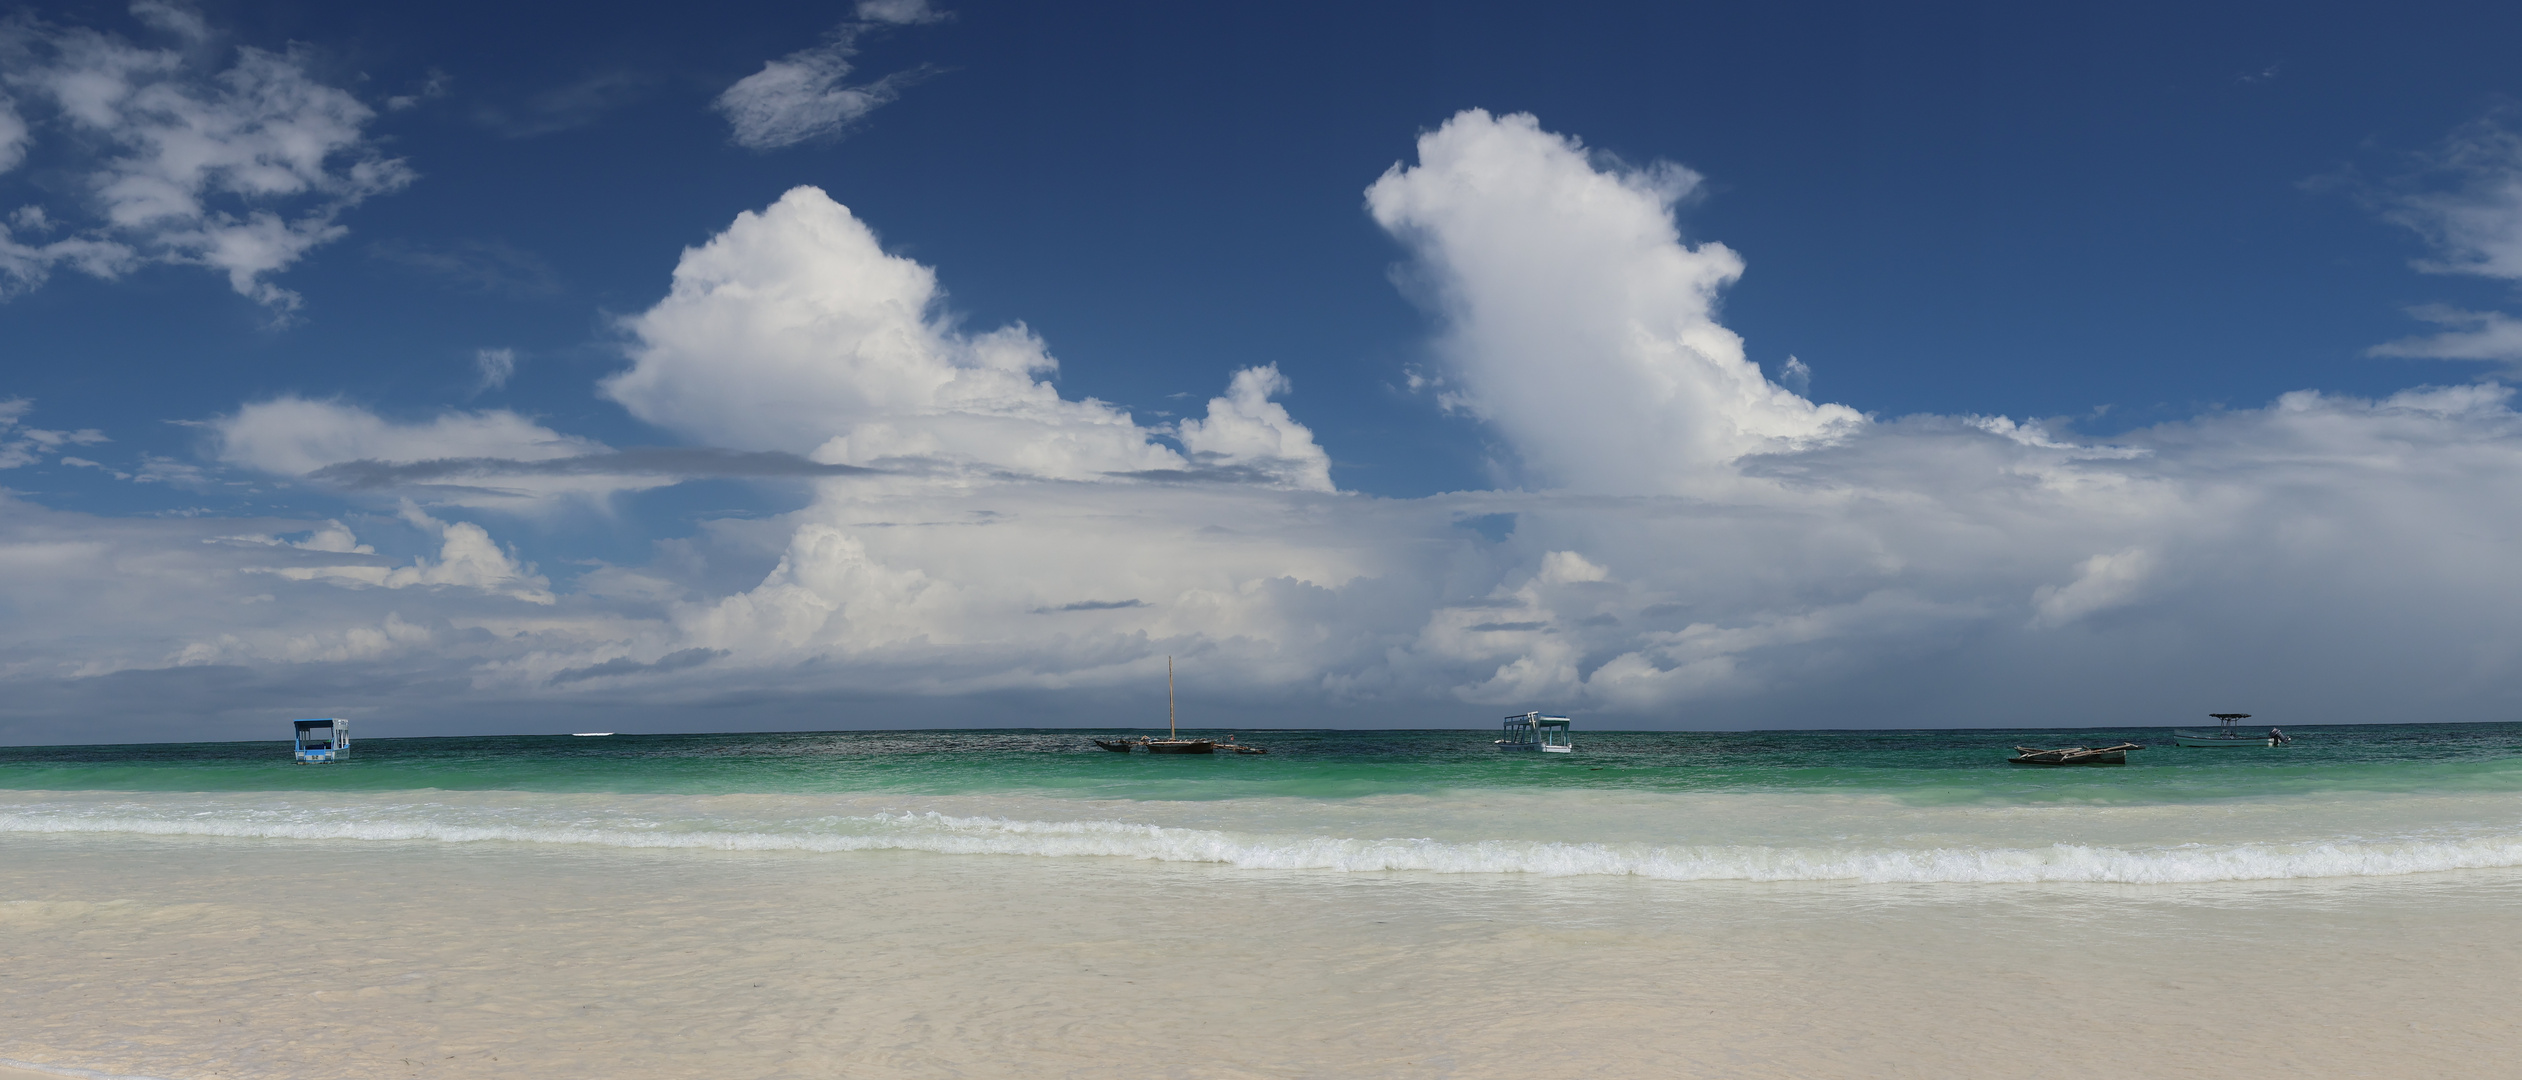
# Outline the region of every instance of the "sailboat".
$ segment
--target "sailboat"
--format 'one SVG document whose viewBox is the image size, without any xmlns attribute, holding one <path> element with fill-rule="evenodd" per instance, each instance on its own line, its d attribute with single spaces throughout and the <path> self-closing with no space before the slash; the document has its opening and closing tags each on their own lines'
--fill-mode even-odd
<svg viewBox="0 0 2522 1080">
<path fill-rule="evenodd" d="M 1214 754 L 1216 745 L 1212 740 L 1183 739 L 1179 736 L 1175 707 L 1172 661 L 1168 656 L 1168 738 L 1164 740 L 1142 739 L 1142 744 L 1150 753 L 1163 754 Z"/>
</svg>

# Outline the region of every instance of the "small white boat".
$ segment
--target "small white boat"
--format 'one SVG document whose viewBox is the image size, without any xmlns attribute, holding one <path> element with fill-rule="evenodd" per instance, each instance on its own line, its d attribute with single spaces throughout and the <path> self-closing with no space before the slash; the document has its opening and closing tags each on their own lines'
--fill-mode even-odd
<svg viewBox="0 0 2522 1080">
<path fill-rule="evenodd" d="M 575 737 L 602 737 L 615 735 L 615 732 L 586 732 L 570 733 Z"/>
<path fill-rule="evenodd" d="M 1508 751 L 1528 751 L 1550 753 L 1572 753 L 1573 749 L 1569 718 L 1531 712 L 1505 718 L 1503 726 L 1505 737 L 1495 741 L 1498 749 Z"/>
<path fill-rule="evenodd" d="M 2237 726 L 2238 720 L 2250 718 L 2250 714 L 2222 713 L 2209 715 L 2221 722 L 2220 729 L 2213 730 L 2174 729 L 2175 743 L 2183 747 L 2225 748 L 2258 746 L 2263 747 L 2281 746 L 2293 740 L 2272 726 L 2264 735 L 2241 730 Z"/>
</svg>

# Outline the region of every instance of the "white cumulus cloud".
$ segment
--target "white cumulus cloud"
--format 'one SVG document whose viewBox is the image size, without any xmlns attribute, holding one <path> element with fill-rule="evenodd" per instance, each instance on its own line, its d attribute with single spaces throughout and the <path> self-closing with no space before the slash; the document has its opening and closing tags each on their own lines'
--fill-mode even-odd
<svg viewBox="0 0 2522 1080">
<path fill-rule="evenodd" d="M 1747 263 L 1726 247 L 1683 237 L 1673 213 L 1690 173 L 1619 166 L 1525 116 L 1456 115 L 1370 189 L 1368 209 L 1394 235 L 1437 325 L 1425 379 L 1458 394 L 1516 464 L 1511 487 L 1401 499 L 1341 492 L 1278 367 L 1226 371 L 1204 415 L 1164 428 L 1058 391 L 1050 349 L 1023 325 L 967 330 L 941 308 L 937 271 L 884 249 L 866 223 L 816 189 L 798 188 L 682 255 L 665 297 L 625 321 L 630 363 L 601 388 L 635 415 L 706 449 L 776 459 L 812 496 L 803 508 L 664 545 L 656 561 L 553 586 L 477 524 L 426 519 L 435 549 L 384 556 L 335 523 L 255 524 L 256 544 L 207 523 L 127 523 L 11 505 L 0 517 L 0 608 L 60 615 L 0 626 L 0 677 L 37 680 L 166 664 L 197 643 L 219 664 L 351 665 L 365 685 L 464 685 L 480 704 L 672 709 L 689 702 L 994 700 L 1020 703 L 1029 722 L 1111 722 L 1108 704 L 1160 683 L 1167 654 L 1193 674 L 1216 722 L 1469 723 L 1528 707 L 1574 710 L 1601 724 L 1908 726 L 2010 723 L 2161 723 L 2240 698 L 2262 713 L 2343 722 L 2505 701 L 2522 692 L 2522 607 L 2522 415 L 2494 382 L 2357 398 L 2309 391 L 2092 441 L 2062 423 L 1967 415 L 1873 420 L 1766 380 L 1719 318 L 1718 299 Z M 213 426 L 231 464 L 320 480 L 354 461 L 571 460 L 626 456 L 499 411 L 394 422 L 348 406 L 291 398 L 249 407 Z"/>
<path fill-rule="evenodd" d="M 444 522 L 406 503 L 402 514 L 408 522 L 440 537 L 438 557 L 418 556 L 406 565 L 382 565 L 366 561 L 282 567 L 269 571 L 290 580 L 319 581 L 394 589 L 428 586 L 470 588 L 546 606 L 555 602 L 547 580 L 492 539 L 486 529 L 472 522 Z M 332 521 L 308 539 L 291 545 L 304 550 L 361 555 L 374 553 L 338 521 Z"/>
<path fill-rule="evenodd" d="M 1074 480 L 1188 469 L 1191 464 L 1121 410 L 1096 400 L 1066 400 L 1046 377 L 1058 367 L 1041 340 L 1020 324 L 975 334 L 962 331 L 939 306 L 939 287 L 932 269 L 883 251 L 872 229 L 817 188 L 797 187 L 761 213 L 745 212 L 721 235 L 683 254 L 667 298 L 624 323 L 635 338 L 632 367 L 605 380 L 603 391 L 639 417 L 704 443 L 750 450 L 782 450 L 841 465 L 926 468 Z M 1244 375 L 1184 436 L 1206 463 L 1261 468 L 1301 485 L 1327 486 L 1327 460 L 1308 432 L 1266 398 L 1285 384 L 1274 372 Z"/>
<path fill-rule="evenodd" d="M 1496 425 L 1521 453 L 1532 483 L 1628 493 L 1678 493 L 1721 481 L 1727 464 L 1747 454 L 1788 451 L 1840 438 L 1864 419 L 1845 406 L 1816 405 L 1771 382 L 1745 357 L 1742 339 L 1716 319 L 1716 298 L 1744 270 L 1740 256 L 1720 243 L 1687 244 L 1678 233 L 1673 204 L 1699 184 L 1696 174 L 1673 166 L 1645 169 L 1599 166 L 1577 139 L 1544 131 L 1534 117 L 1469 110 L 1419 139 L 1417 165 L 1395 165 L 1366 192 L 1374 219 L 1406 245 L 1443 326 L 1438 343 L 1459 403 Z"/>
<path fill-rule="evenodd" d="M 1177 426 L 1178 439 L 1194 461 L 1204 464 L 1260 469 L 1289 486 L 1318 491 L 1332 491 L 1329 456 L 1314 440 L 1310 430 L 1293 419 L 1284 405 L 1272 399 L 1291 387 L 1274 365 L 1237 371 L 1225 396 L 1211 399 L 1205 417 L 1185 420 Z"/>
<path fill-rule="evenodd" d="M 2258 626 L 2272 612 L 2384 610 L 2411 597 L 2517 651 L 2522 634 L 2468 588 L 2522 596 L 2522 578 L 2457 537 L 2503 534 L 2522 462 L 2515 417 L 2497 386 L 2412 391 L 2377 401 L 2306 394 L 2092 443 L 2056 427 L 1996 417 L 1921 417 L 1881 424 L 1765 380 L 1715 313 L 1743 261 L 1719 244 L 1684 240 L 1672 212 L 1691 175 L 1606 163 L 1526 116 L 1457 115 L 1370 189 L 1369 209 L 1402 242 L 1440 321 L 1437 378 L 1495 426 L 1531 489 L 1383 501 L 1336 492 L 1268 369 L 1243 372 L 1201 419 L 1180 424 L 1181 460 L 1115 410 L 1057 396 L 1043 344 L 1019 328 L 966 336 L 936 315 L 934 273 L 883 250 L 848 212 L 804 190 L 686 255 L 670 297 L 633 320 L 636 362 L 609 390 L 637 413 L 698 438 L 754 441 L 854 463 L 926 461 L 931 469 L 823 482 L 771 574 L 755 587 L 680 611 L 674 637 L 645 647 L 713 649 L 719 673 L 832 662 L 896 691 L 1050 688 L 1142 679 L 1169 651 L 1248 691 L 1322 700 L 1556 704 L 1667 718 L 1860 701 L 1868 684 L 1934 685 L 1938 701 L 2026 692 L 2044 678 L 2094 681 L 2173 638 L 2194 642 L 2196 660 L 2132 695 L 2227 685 L 2268 636 L 2370 678 L 2406 643 L 2325 623 Z M 1503 541 L 1486 543 L 1454 522 L 1504 513 L 1516 522 Z M 1276 461 L 1281 472 L 1200 470 L 1209 457 Z M 2290 693 L 2275 667 L 2239 676 L 2270 693 Z M 2400 525 L 2461 520 L 2448 534 Z"/>
</svg>

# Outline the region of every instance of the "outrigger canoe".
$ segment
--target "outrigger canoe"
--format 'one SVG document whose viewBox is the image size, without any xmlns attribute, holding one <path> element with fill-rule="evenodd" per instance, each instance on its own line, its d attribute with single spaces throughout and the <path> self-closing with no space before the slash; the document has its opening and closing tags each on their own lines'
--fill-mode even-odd
<svg viewBox="0 0 2522 1080">
<path fill-rule="evenodd" d="M 2020 746 L 2013 747 L 2018 755 L 2008 759 L 2012 764 L 2046 766 L 2089 765 L 2125 765 L 2128 751 L 2145 749 L 2141 744 L 2123 743 L 2113 746 L 2097 748 L 2079 747 L 2044 749 Z"/>
</svg>

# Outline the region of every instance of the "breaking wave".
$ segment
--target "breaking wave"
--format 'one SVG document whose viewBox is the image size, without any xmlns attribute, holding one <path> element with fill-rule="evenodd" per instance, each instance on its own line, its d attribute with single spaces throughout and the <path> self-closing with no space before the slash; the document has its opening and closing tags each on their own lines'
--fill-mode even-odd
<svg viewBox="0 0 2522 1080">
<path fill-rule="evenodd" d="M 285 812 L 192 813 L 180 816 L 17 809 L 0 815 L 0 834 L 105 834 L 333 841 L 561 844 L 624 848 L 818 852 L 911 851 L 943 854 L 1122 858 L 1270 870 L 1644 878 L 1674 881 L 1925 883 L 2019 883 L 2074 882 L 2156 884 L 2391 876 L 2458 870 L 2522 867 L 2522 835 L 2112 847 L 2080 844 L 1971 847 L 1684 845 L 1268 835 L 1109 821 L 1043 821 L 919 812 L 824 818 L 757 829 L 699 826 L 484 823 L 331 814 L 291 817 Z"/>
</svg>

